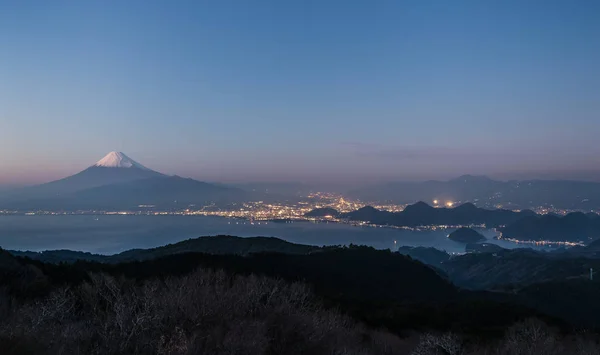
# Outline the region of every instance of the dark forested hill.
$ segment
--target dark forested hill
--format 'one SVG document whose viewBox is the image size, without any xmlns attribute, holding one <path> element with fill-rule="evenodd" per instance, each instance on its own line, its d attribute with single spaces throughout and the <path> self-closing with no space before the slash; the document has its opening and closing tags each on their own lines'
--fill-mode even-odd
<svg viewBox="0 0 600 355">
<path fill-rule="evenodd" d="M 210 254 L 222 254 L 245 255 L 262 252 L 275 252 L 289 254 L 304 254 L 321 249 L 318 247 L 291 243 L 274 237 L 253 237 L 245 238 L 232 236 L 221 235 L 195 238 L 151 249 L 134 249 L 113 255 L 102 255 L 66 250 L 57 250 L 40 252 L 20 251 L 10 251 L 17 256 L 23 256 L 49 263 L 72 262 L 79 260 L 115 263 L 127 261 L 144 260 L 182 253 L 196 252 Z"/>
<path fill-rule="evenodd" d="M 90 274 L 102 272 L 113 276 L 139 280 L 145 280 L 157 277 L 178 277 L 191 272 L 198 268 L 221 269 L 230 273 L 243 275 L 258 274 L 283 279 L 290 282 L 300 281 L 309 284 L 328 306 L 341 308 L 356 318 L 378 327 L 383 326 L 398 332 L 408 331 L 412 329 L 450 329 L 455 327 L 477 333 L 495 332 L 523 317 L 542 314 L 516 303 L 507 306 L 502 304 L 510 300 L 494 294 L 484 294 L 461 291 L 451 284 L 443 274 L 415 260 L 399 254 L 365 247 L 351 247 L 326 250 L 317 253 L 303 254 L 259 253 L 246 256 L 191 253 L 176 254 L 148 260 L 114 264 L 80 261 L 70 264 L 48 264 L 26 258 L 19 259 L 21 263 L 34 267 L 42 272 L 49 281 L 49 287 L 66 284 L 75 285 L 87 280 Z"/>
<path fill-rule="evenodd" d="M 486 239 L 482 234 L 478 232 L 471 228 L 462 227 L 449 234 L 448 238 L 454 241 L 465 243 L 476 243 Z"/>
<path fill-rule="evenodd" d="M 446 252 L 432 247 L 419 247 L 401 246 L 397 251 L 398 253 L 409 256 L 414 259 L 423 262 L 423 263 L 437 267 L 442 263 L 450 259 L 450 255 Z"/>
<path fill-rule="evenodd" d="M 534 212 L 527 210 L 516 212 L 501 209 L 491 210 L 479 208 L 470 203 L 463 204 L 454 208 L 435 208 L 423 202 L 419 202 L 415 204 L 407 206 L 404 211 L 393 213 L 386 211 L 381 211 L 369 206 L 363 208 L 353 212 L 342 214 L 341 217 L 351 220 L 368 221 L 372 223 L 412 227 L 434 225 L 477 225 L 484 224 L 489 227 L 493 227 L 513 223 L 527 216 L 536 216 Z"/>
<path fill-rule="evenodd" d="M 493 253 L 472 253 L 452 258 L 442 263 L 441 267 L 455 284 L 463 287 L 479 289 L 488 289 L 510 284 L 523 286 L 551 281 L 562 281 L 572 279 L 588 279 L 590 267 L 600 271 L 600 260 L 566 255 L 555 255 L 544 252 L 537 252 L 530 249 L 497 250 Z"/>
<path fill-rule="evenodd" d="M 330 216 L 337 217 L 340 213 L 336 209 L 332 208 L 329 208 L 325 207 L 327 208 L 317 208 L 305 214 L 305 217 L 323 217 Z"/>
<path fill-rule="evenodd" d="M 495 253 L 466 254 L 441 261 L 433 268 L 405 255 L 358 246 L 322 248 L 292 244 L 273 238 L 241 238 L 221 236 L 194 239 L 163 247 L 145 250 L 134 250 L 108 257 L 83 254 L 88 260 L 72 260 L 78 255 L 63 251 L 55 252 L 68 255 L 70 263 L 55 263 L 61 254 L 23 254 L 53 261 L 48 263 L 26 257 L 15 257 L 5 254 L 7 270 L 16 266 L 17 274 L 8 271 L 6 280 L 18 280 L 14 276 L 27 272 L 26 282 L 15 286 L 21 294 L 37 295 L 60 285 L 76 285 L 89 279 L 91 273 L 103 273 L 135 280 L 176 277 L 189 273 L 198 268 L 221 269 L 236 275 L 260 274 L 293 282 L 306 282 L 328 306 L 339 307 L 349 314 L 369 324 L 399 332 L 415 329 L 459 329 L 464 332 L 498 332 L 505 326 L 525 317 L 547 315 L 571 324 L 596 326 L 596 316 L 585 313 L 586 301 L 600 297 L 591 287 L 578 303 L 562 304 L 561 309 L 551 313 L 545 308 L 536 308 L 534 300 L 536 294 L 528 291 L 530 285 L 579 279 L 583 282 L 590 267 L 600 269 L 600 260 L 573 258 L 527 250 L 506 250 Z M 446 259 L 438 254 L 407 251 L 417 258 Z M 547 304 L 556 304 L 560 299 L 548 299 Z M 458 286 L 482 291 L 468 291 Z M 492 288 L 494 292 L 483 291 Z"/>
<path fill-rule="evenodd" d="M 565 352 L 552 352 L 556 355 L 597 353 L 597 346 L 584 348 L 593 352 L 573 352 L 584 338 L 577 338 L 575 343 L 537 318 L 568 332 L 567 321 L 584 326 L 594 316 L 576 302 L 570 302 L 570 309 L 564 305 L 570 295 L 549 295 L 547 291 L 557 293 L 554 285 L 548 285 L 544 290 L 532 289 L 519 295 L 464 291 L 457 289 L 431 268 L 400 254 L 363 247 L 350 247 L 303 255 L 270 253 L 245 256 L 185 253 L 141 261 L 113 264 L 80 261 L 70 264 L 49 264 L 4 254 L 0 267 L 36 270 L 46 281 L 40 286 L 33 280 L 17 285 L 2 281 L 0 292 L 0 346 L 3 354 L 99 353 L 106 354 L 194 354 L 199 353 L 222 354 L 436 354 L 441 345 L 464 350 L 469 354 L 485 354 L 503 348 L 507 354 L 531 354 L 539 346 L 564 347 Z M 592 290 L 585 289 L 585 299 L 594 299 Z M 533 308 L 547 309 L 552 318 Z M 534 303 L 536 296 L 544 300 L 540 306 Z"/>
<path fill-rule="evenodd" d="M 563 217 L 552 215 L 539 215 L 529 210 L 515 211 L 500 209 L 491 210 L 477 207 L 469 202 L 453 208 L 435 208 L 423 202 L 419 202 L 408 206 L 403 211 L 394 213 L 387 211 L 381 211 L 369 206 L 364 207 L 358 210 L 340 215 L 340 217 L 353 221 L 363 221 L 375 224 L 408 227 L 413 227 L 439 225 L 485 225 L 489 228 L 500 228 L 505 238 L 513 238 L 525 240 L 578 241 L 589 241 L 600 238 L 600 218 L 595 214 L 571 213 Z"/>
<path fill-rule="evenodd" d="M 600 238 L 600 219 L 594 217 L 596 214 L 586 214 L 578 212 L 568 214 L 564 217 L 551 215 L 535 216 L 529 216 L 513 223 L 501 229 L 504 237 L 517 239 L 540 240 L 569 241 L 581 241 L 588 242 L 592 240 Z"/>
</svg>

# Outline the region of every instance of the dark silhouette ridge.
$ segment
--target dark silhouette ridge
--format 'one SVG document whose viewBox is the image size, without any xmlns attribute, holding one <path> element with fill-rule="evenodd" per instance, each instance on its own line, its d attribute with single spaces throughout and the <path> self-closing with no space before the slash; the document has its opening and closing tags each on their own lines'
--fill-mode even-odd
<svg viewBox="0 0 600 355">
<path fill-rule="evenodd" d="M 403 211 L 394 213 L 385 211 L 380 211 L 370 206 L 365 207 L 353 212 L 342 214 L 340 217 L 351 220 L 370 221 L 374 223 L 413 227 L 419 226 L 442 225 L 457 225 L 484 224 L 491 227 L 512 223 L 527 216 L 535 216 L 534 212 L 527 210 L 516 212 L 501 209 L 491 210 L 475 207 L 475 205 L 469 203 L 452 208 L 435 208 L 423 202 L 419 202 L 415 204 L 407 206 Z"/>
<path fill-rule="evenodd" d="M 305 214 L 305 217 L 322 217 L 331 216 L 335 217 L 339 216 L 340 212 L 333 208 L 317 208 Z"/>
<path fill-rule="evenodd" d="M 513 223 L 501 229 L 504 237 L 509 238 L 533 240 L 575 241 L 582 241 L 586 243 L 596 239 L 600 237 L 600 219 L 579 212 L 567 214 L 563 217 L 550 215 L 534 216 L 529 216 Z"/>
<path fill-rule="evenodd" d="M 470 243 L 465 246 L 465 251 L 468 253 L 493 253 L 502 251 L 506 250 L 506 249 L 492 243 Z"/>
<path fill-rule="evenodd" d="M 444 201 L 478 201 L 482 204 L 489 203 L 486 208 L 499 204 L 516 209 L 526 209 L 551 204 L 557 208 L 591 210 L 600 208 L 600 183 L 596 182 L 560 180 L 543 180 L 497 181 L 484 176 L 465 175 L 446 181 L 402 182 L 393 182 L 374 185 L 353 190 L 349 192 L 349 196 L 368 201 L 379 201 L 384 200 L 399 203 L 413 203 L 417 201 L 431 201 L 435 200 Z"/>
<path fill-rule="evenodd" d="M 463 227 L 456 230 L 449 234 L 448 238 L 454 241 L 465 243 L 476 243 L 486 239 L 483 235 L 476 231 L 470 228 Z"/>
<path fill-rule="evenodd" d="M 48 263 L 75 262 L 79 260 L 96 262 L 113 263 L 147 260 L 170 255 L 194 252 L 212 254 L 250 255 L 254 253 L 275 252 L 287 254 L 306 254 L 317 251 L 327 249 L 319 247 L 292 243 L 273 237 L 250 237 L 246 238 L 223 235 L 194 238 L 156 248 L 144 249 L 133 249 L 112 255 L 103 255 L 65 250 L 51 250 L 42 252 L 20 251 L 10 251 L 13 255 L 26 257 Z"/>
<path fill-rule="evenodd" d="M 386 211 L 381 211 L 371 206 L 366 206 L 355 211 L 339 215 L 342 218 L 346 218 L 350 220 L 365 221 L 376 224 L 385 224 L 385 221 L 393 214 Z"/>
<path fill-rule="evenodd" d="M 513 211 L 501 209 L 490 210 L 476 207 L 473 203 L 465 203 L 453 208 L 435 208 L 423 202 L 419 202 L 408 206 L 401 212 L 394 213 L 386 211 L 380 211 L 370 206 L 365 207 L 353 212 L 343 214 L 339 217 L 354 221 L 363 221 L 377 224 L 395 226 L 412 227 L 442 225 L 456 226 L 483 225 L 488 228 L 498 228 L 503 232 L 503 237 L 527 240 L 536 240 L 586 242 L 600 238 L 600 219 L 597 214 L 571 213 L 563 217 L 548 215 L 538 215 L 530 210 Z"/>
</svg>

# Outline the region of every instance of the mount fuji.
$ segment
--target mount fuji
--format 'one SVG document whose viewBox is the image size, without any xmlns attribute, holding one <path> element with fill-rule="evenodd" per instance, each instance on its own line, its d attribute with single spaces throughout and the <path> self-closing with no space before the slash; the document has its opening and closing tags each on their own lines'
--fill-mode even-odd
<svg viewBox="0 0 600 355">
<path fill-rule="evenodd" d="M 101 159 L 81 172 L 65 178 L 40 185 L 20 189 L 5 197 L 2 202 L 2 207 L 21 209 L 56 209 L 131 208 L 136 207 L 140 204 L 153 204 L 171 208 L 180 207 L 182 203 L 194 204 L 209 201 L 230 201 L 243 197 L 245 191 L 235 188 L 227 187 L 174 176 L 169 176 L 150 169 L 132 159 L 122 152 L 112 151 Z"/>
<path fill-rule="evenodd" d="M 60 197 L 82 190 L 101 186 L 128 182 L 155 177 L 166 176 L 162 174 L 147 168 L 130 158 L 122 152 L 113 151 L 109 153 L 90 167 L 76 174 L 65 178 L 40 185 L 29 187 L 18 192 L 25 194 L 26 197 L 37 198 Z"/>
<path fill-rule="evenodd" d="M 148 171 L 152 171 L 130 158 L 122 152 L 113 151 L 109 153 L 103 158 L 94 164 L 92 167 L 109 168 L 126 168 L 139 169 Z"/>
</svg>

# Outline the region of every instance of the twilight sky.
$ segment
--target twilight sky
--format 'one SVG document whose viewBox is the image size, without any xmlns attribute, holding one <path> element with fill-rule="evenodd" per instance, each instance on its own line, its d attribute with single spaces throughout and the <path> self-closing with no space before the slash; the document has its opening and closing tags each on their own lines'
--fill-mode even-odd
<svg viewBox="0 0 600 355">
<path fill-rule="evenodd" d="M 146 166 L 162 172 L 215 181 L 244 181 L 248 180 L 363 181 L 402 179 L 447 178 L 466 173 L 508 177 L 519 176 L 561 177 L 600 171 L 600 1 L 593 0 L 351 1 L 347 0 L 267 1 L 185 1 L 121 0 L 107 1 L 66 1 L 0 1 L 0 184 L 24 184 L 42 182 L 69 175 L 87 167 L 113 149 L 122 151 Z"/>
</svg>

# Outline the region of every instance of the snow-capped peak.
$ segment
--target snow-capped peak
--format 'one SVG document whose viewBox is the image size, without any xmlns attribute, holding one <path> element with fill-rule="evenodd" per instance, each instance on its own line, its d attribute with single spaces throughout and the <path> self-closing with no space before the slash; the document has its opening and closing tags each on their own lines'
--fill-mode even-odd
<svg viewBox="0 0 600 355">
<path fill-rule="evenodd" d="M 93 165 L 94 167 L 117 168 L 137 168 L 145 170 L 151 170 L 138 163 L 121 152 L 112 151 L 103 158 L 97 162 Z"/>
</svg>

